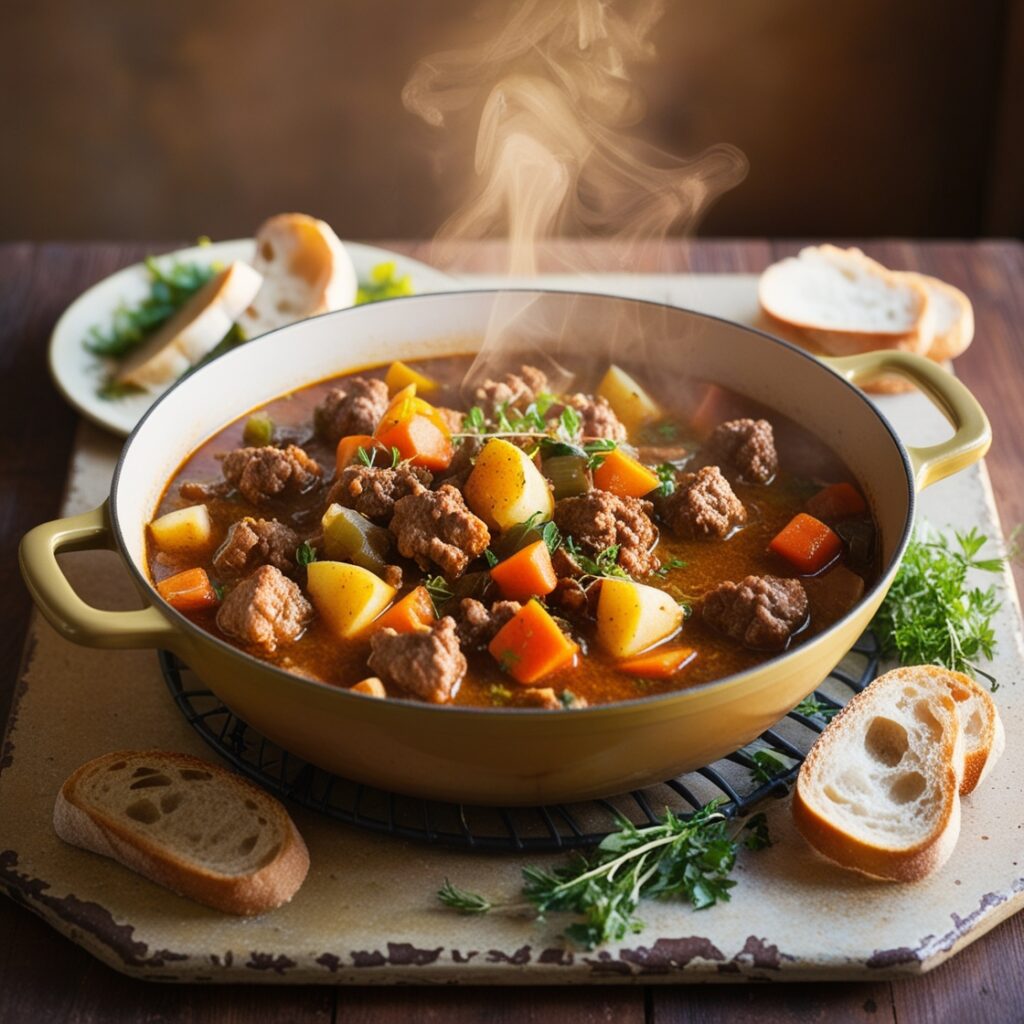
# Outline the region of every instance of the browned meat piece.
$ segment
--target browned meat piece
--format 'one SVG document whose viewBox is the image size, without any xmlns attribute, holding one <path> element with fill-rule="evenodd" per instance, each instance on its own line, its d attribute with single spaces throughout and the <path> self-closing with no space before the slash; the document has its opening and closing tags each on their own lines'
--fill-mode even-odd
<svg viewBox="0 0 1024 1024">
<path fill-rule="evenodd" d="M 736 526 L 746 522 L 747 516 L 745 508 L 717 466 L 706 466 L 694 473 L 684 473 L 678 477 L 674 492 L 659 503 L 661 516 L 677 535 L 690 538 L 723 538 Z"/>
<path fill-rule="evenodd" d="M 455 434 L 461 430 L 464 417 L 464 412 L 446 407 L 436 407 L 436 411 L 450 433 Z"/>
<path fill-rule="evenodd" d="M 457 629 L 460 640 L 465 649 L 484 649 L 498 632 L 522 607 L 518 601 L 495 601 L 489 609 L 480 601 L 467 597 L 460 602 Z"/>
<path fill-rule="evenodd" d="M 551 556 L 552 566 L 557 577 L 562 578 L 569 578 L 583 575 L 583 570 L 576 561 L 569 553 L 564 546 L 559 546 Z"/>
<path fill-rule="evenodd" d="M 574 409 L 580 414 L 583 437 L 588 439 L 605 438 L 617 441 L 625 441 L 629 433 L 604 397 L 577 393 L 566 398 L 566 404 Z"/>
<path fill-rule="evenodd" d="M 524 687 L 518 695 L 517 705 L 525 707 L 539 708 L 547 710 L 562 710 L 564 705 L 551 687 Z"/>
<path fill-rule="evenodd" d="M 401 589 L 404 575 L 401 566 L 395 565 L 386 565 L 381 573 L 381 577 L 386 584 L 394 588 L 396 591 Z"/>
<path fill-rule="evenodd" d="M 791 637 L 805 621 L 808 613 L 808 601 L 806 591 L 799 580 L 766 576 L 762 577 L 750 575 L 739 583 L 724 582 L 704 596 L 701 607 L 702 620 L 707 624 L 754 650 L 783 650 L 788 644 Z"/>
<path fill-rule="evenodd" d="M 256 519 L 247 517 L 232 524 L 225 540 L 214 556 L 212 565 L 222 579 L 236 579 L 247 575 L 260 565 L 271 565 L 287 574 L 295 569 L 295 552 L 300 542 L 299 536 L 288 526 L 275 520 Z"/>
<path fill-rule="evenodd" d="M 467 661 L 460 648 L 454 619 L 447 615 L 439 620 L 429 632 L 399 634 L 387 627 L 374 633 L 371 638 L 371 654 L 368 660 L 369 668 L 382 679 L 429 702 L 446 704 L 454 694 L 466 673 Z"/>
<path fill-rule="evenodd" d="M 204 502 L 220 498 L 229 492 L 230 488 L 226 482 L 220 481 L 209 483 L 194 481 L 183 481 L 179 487 L 179 493 L 185 500 L 195 502 Z"/>
<path fill-rule="evenodd" d="M 437 478 L 461 489 L 464 485 L 473 467 L 474 462 L 483 446 L 483 441 L 477 437 L 465 437 L 455 443 L 453 458 L 446 470 L 439 474 Z"/>
<path fill-rule="evenodd" d="M 318 434 L 330 444 L 335 445 L 342 437 L 355 434 L 372 434 L 379 421 L 388 408 L 389 398 L 387 386 L 382 380 L 359 377 L 345 379 L 343 386 L 332 389 L 314 411 L 314 423 Z"/>
<path fill-rule="evenodd" d="M 312 619 L 313 609 L 296 584 L 271 565 L 264 565 L 236 586 L 225 598 L 217 614 L 216 622 L 222 632 L 269 655 L 280 645 L 296 641 Z"/>
<path fill-rule="evenodd" d="M 406 495 L 419 493 L 427 488 L 433 479 L 430 470 L 401 463 L 397 468 L 371 467 L 360 465 L 347 466 L 343 469 L 332 486 L 327 499 L 328 504 L 335 502 L 356 510 L 368 519 L 386 523 L 393 513 L 395 502 Z"/>
<path fill-rule="evenodd" d="M 472 560 L 480 556 L 490 543 L 490 534 L 486 524 L 472 513 L 466 505 L 461 492 L 446 483 L 436 491 L 426 490 L 400 498 L 395 504 L 390 529 L 396 538 L 399 551 L 404 557 L 415 559 L 422 569 L 427 569 L 434 562 L 449 579 L 460 576 Z"/>
<path fill-rule="evenodd" d="M 582 615 L 587 613 L 589 604 L 587 592 L 577 579 L 570 577 L 560 577 L 557 582 L 555 590 L 547 597 L 548 604 L 564 613 L 572 615 Z"/>
<path fill-rule="evenodd" d="M 627 572 L 635 576 L 645 576 L 659 569 L 660 562 L 652 550 L 657 540 L 657 531 L 650 517 L 653 507 L 650 502 L 631 497 L 620 497 L 605 491 L 593 490 L 580 496 L 562 499 L 555 504 L 554 520 L 563 535 L 570 535 L 586 554 L 595 556 L 613 545 L 619 545 L 617 563 Z"/>
<path fill-rule="evenodd" d="M 733 469 L 743 480 L 754 483 L 769 483 L 778 470 L 778 461 L 771 424 L 765 419 L 756 420 L 745 418 L 722 423 L 713 430 L 706 443 L 705 450 L 716 461 Z"/>
<path fill-rule="evenodd" d="M 276 498 L 290 497 L 306 491 L 318 481 L 322 472 L 320 466 L 300 448 L 293 444 L 283 449 L 268 446 L 243 448 L 228 453 L 222 457 L 222 471 L 225 479 L 253 505 L 264 505 Z"/>
<path fill-rule="evenodd" d="M 542 370 L 528 365 L 522 365 L 517 373 L 508 373 L 499 380 L 487 380 L 475 391 L 475 403 L 480 406 L 488 416 L 493 415 L 497 408 L 502 405 L 523 410 L 536 399 L 537 395 L 546 390 L 548 386 L 547 376 Z"/>
</svg>

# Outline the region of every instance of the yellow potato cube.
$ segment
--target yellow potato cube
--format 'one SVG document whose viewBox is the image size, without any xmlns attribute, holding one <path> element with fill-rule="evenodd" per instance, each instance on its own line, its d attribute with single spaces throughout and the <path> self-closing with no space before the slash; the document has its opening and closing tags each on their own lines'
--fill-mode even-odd
<svg viewBox="0 0 1024 1024">
<path fill-rule="evenodd" d="M 395 361 L 390 366 L 386 374 L 385 379 L 390 395 L 395 395 L 411 384 L 415 385 L 417 394 L 427 394 L 437 389 L 438 385 L 435 380 L 419 372 L 401 361 Z"/>
<path fill-rule="evenodd" d="M 607 578 L 601 581 L 597 610 L 597 634 L 599 642 L 609 653 L 618 658 L 632 657 L 676 633 L 682 624 L 683 610 L 670 595 L 660 589 L 623 579 Z"/>
<path fill-rule="evenodd" d="M 605 398 L 617 416 L 631 433 L 648 423 L 661 418 L 664 413 L 656 401 L 629 375 L 619 367 L 613 364 L 602 378 L 596 393 Z"/>
<path fill-rule="evenodd" d="M 542 522 L 550 519 L 553 512 L 554 502 L 548 482 L 524 451 L 507 441 L 499 438 L 492 438 L 484 446 L 464 487 L 464 496 L 471 510 L 492 529 L 505 530 L 537 514 Z"/>
<path fill-rule="evenodd" d="M 351 638 L 360 632 L 390 604 L 397 591 L 367 569 L 348 563 L 332 561 L 314 561 L 307 566 L 307 590 L 318 613 L 334 634 L 343 639 Z"/>
<path fill-rule="evenodd" d="M 169 552 L 180 552 L 203 549 L 210 545 L 212 537 L 212 525 L 206 505 L 195 505 L 167 513 L 148 524 L 150 533 L 155 543 L 163 550 Z"/>
</svg>

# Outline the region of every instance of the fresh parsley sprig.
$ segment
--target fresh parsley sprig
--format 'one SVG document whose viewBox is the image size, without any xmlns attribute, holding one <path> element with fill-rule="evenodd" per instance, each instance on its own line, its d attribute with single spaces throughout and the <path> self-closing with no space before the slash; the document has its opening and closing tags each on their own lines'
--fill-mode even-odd
<svg viewBox="0 0 1024 1024">
<path fill-rule="evenodd" d="M 630 574 L 617 563 L 620 545 L 614 544 L 607 547 L 592 557 L 583 552 L 571 535 L 565 535 L 564 540 L 565 550 L 587 575 L 602 577 L 610 577 L 631 579 Z"/>
<path fill-rule="evenodd" d="M 605 838 L 590 857 L 576 856 L 570 863 L 546 870 L 532 867 L 523 868 L 523 902 L 503 905 L 453 885 L 447 878 L 436 896 L 442 904 L 463 914 L 481 914 L 496 910 L 518 911 L 532 908 L 540 917 L 549 912 L 566 912 L 583 918 L 565 929 L 566 937 L 588 949 L 640 931 L 644 924 L 637 912 L 642 899 L 680 899 L 700 910 L 730 899 L 730 891 L 736 883 L 730 878 L 740 842 L 753 850 L 770 844 L 764 815 L 756 815 L 738 828 L 719 811 L 719 802 L 715 800 L 685 819 L 667 811 L 658 824 L 640 828 L 622 819 L 619 830 Z"/>
<path fill-rule="evenodd" d="M 1004 565 L 1003 558 L 978 558 L 988 539 L 974 528 L 967 532 L 954 531 L 952 538 L 924 525 L 911 540 L 892 586 L 871 624 L 885 654 L 898 656 L 902 664 L 936 664 L 972 675 L 980 675 L 989 680 L 993 692 L 998 684 L 994 677 L 979 666 L 979 660 L 992 660 L 997 646 L 992 619 L 1001 607 L 995 584 L 984 589 L 967 585 L 971 571 L 997 573 Z"/>
<path fill-rule="evenodd" d="M 793 708 L 794 712 L 808 718 L 818 717 L 827 722 L 836 716 L 842 708 L 821 702 L 813 696 L 806 698 Z"/>
</svg>

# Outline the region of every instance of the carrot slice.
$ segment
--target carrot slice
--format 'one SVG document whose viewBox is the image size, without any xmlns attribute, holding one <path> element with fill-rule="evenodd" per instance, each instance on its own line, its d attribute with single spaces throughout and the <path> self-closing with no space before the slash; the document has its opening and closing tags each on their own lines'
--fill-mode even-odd
<svg viewBox="0 0 1024 1024">
<path fill-rule="evenodd" d="M 424 415 L 418 413 L 377 435 L 377 440 L 387 448 L 395 447 L 403 460 L 409 460 L 413 465 L 424 467 L 433 471 L 446 469 L 453 459 L 454 450 L 446 430 L 440 429 L 433 420 Z"/>
<path fill-rule="evenodd" d="M 425 587 L 418 586 L 394 605 L 379 616 L 372 624 L 370 628 L 374 631 L 385 627 L 393 629 L 399 633 L 419 632 L 430 628 L 436 620 L 436 614 L 429 594 Z"/>
<path fill-rule="evenodd" d="M 593 473 L 594 484 L 596 488 L 613 493 L 621 497 L 641 497 L 659 486 L 659 478 L 655 473 L 617 448 L 610 451 Z"/>
<path fill-rule="evenodd" d="M 488 646 L 489 652 L 516 681 L 524 685 L 531 685 L 550 673 L 574 665 L 579 646 L 565 636 L 545 609 L 535 600 L 531 600 L 500 630 Z"/>
<path fill-rule="evenodd" d="M 490 574 L 506 599 L 524 601 L 531 597 L 547 595 L 553 591 L 558 583 L 546 542 L 539 540 L 523 548 L 491 569 Z"/>
<path fill-rule="evenodd" d="M 336 452 L 336 470 L 339 472 L 346 467 L 356 463 L 360 447 L 369 454 L 375 451 L 379 452 L 375 459 L 375 463 L 384 466 L 390 465 L 390 461 L 383 460 L 385 456 L 390 460 L 391 452 L 370 435 L 348 435 L 339 441 Z"/>
<path fill-rule="evenodd" d="M 848 482 L 841 482 L 826 487 L 807 501 L 806 506 L 808 513 L 821 520 L 835 522 L 864 515 L 867 510 L 866 501 L 858 489 Z"/>
<path fill-rule="evenodd" d="M 630 675 L 653 679 L 666 679 L 670 678 L 696 657 L 696 651 L 691 647 L 672 647 L 661 649 L 618 662 L 616 666 L 619 670 Z"/>
<path fill-rule="evenodd" d="M 193 568 L 176 574 L 157 583 L 156 588 L 158 592 L 167 602 L 180 611 L 197 611 L 217 604 L 219 599 L 205 569 L 201 568 Z"/>
<path fill-rule="evenodd" d="M 841 538 L 821 521 L 805 513 L 798 513 L 769 544 L 769 549 L 789 561 L 802 575 L 813 575 L 820 571 L 839 556 L 843 545 Z"/>
</svg>

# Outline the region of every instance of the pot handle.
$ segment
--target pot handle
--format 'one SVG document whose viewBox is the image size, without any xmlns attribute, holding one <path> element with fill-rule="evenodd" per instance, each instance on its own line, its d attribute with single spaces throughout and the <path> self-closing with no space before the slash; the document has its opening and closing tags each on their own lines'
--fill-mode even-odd
<svg viewBox="0 0 1024 1024">
<path fill-rule="evenodd" d="M 992 437 L 989 421 L 980 404 L 963 383 L 932 360 L 920 355 L 897 350 L 883 350 L 844 357 L 823 357 L 821 361 L 854 385 L 891 373 L 907 378 L 918 386 L 954 427 L 954 436 L 938 444 L 925 447 L 907 446 L 918 491 L 980 460 L 989 449 Z"/>
<path fill-rule="evenodd" d="M 21 572 L 34 601 L 46 619 L 63 637 L 77 644 L 101 648 L 175 648 L 182 637 L 155 606 L 133 611 L 111 611 L 94 608 L 80 598 L 64 575 L 56 558 L 57 552 L 112 548 L 107 504 L 99 507 L 83 514 L 42 524 L 25 535 L 19 547 L 19 560 Z"/>
</svg>

